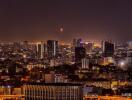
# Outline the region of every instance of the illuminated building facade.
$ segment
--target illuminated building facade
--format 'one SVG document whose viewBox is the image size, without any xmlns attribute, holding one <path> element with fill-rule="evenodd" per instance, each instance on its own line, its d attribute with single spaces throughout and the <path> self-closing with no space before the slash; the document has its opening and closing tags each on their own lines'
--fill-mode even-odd
<svg viewBox="0 0 132 100">
<path fill-rule="evenodd" d="M 43 83 L 45 84 L 37 83 L 31 83 L 29 84 L 25 84 L 23 87 L 23 92 L 25 96 L 25 100 L 82 100 L 83 98 L 82 90 L 82 86 L 81 84 L 67 83 Z"/>
<path fill-rule="evenodd" d="M 85 58 L 83 59 L 82 60 L 82 68 L 80 69 L 89 69 L 89 59 Z"/>
<path fill-rule="evenodd" d="M 46 47 L 44 43 L 42 42 L 38 44 L 37 45 L 37 55 L 39 59 L 43 59 L 44 58 L 45 48 Z"/>
<path fill-rule="evenodd" d="M 47 48 L 48 56 L 50 59 L 56 57 L 58 53 L 58 41 L 52 40 L 48 40 L 47 43 Z"/>
<path fill-rule="evenodd" d="M 94 47 L 94 43 L 92 42 L 86 42 L 84 45 L 84 46 L 86 50 L 87 54 L 92 53 L 93 47 Z"/>
</svg>

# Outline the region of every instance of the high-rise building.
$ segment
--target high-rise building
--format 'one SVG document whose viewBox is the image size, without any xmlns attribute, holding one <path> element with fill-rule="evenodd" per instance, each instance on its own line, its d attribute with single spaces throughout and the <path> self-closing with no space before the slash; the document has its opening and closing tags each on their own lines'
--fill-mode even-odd
<svg viewBox="0 0 132 100">
<path fill-rule="evenodd" d="M 37 55 L 38 59 L 43 59 L 44 57 L 45 49 L 45 45 L 42 41 L 41 43 L 38 43 L 37 46 Z"/>
<path fill-rule="evenodd" d="M 29 48 L 29 44 L 28 41 L 23 41 L 22 46 L 24 50 L 27 50 Z"/>
<path fill-rule="evenodd" d="M 82 84 L 81 86 L 81 84 L 69 83 L 28 83 L 24 85 L 23 86 L 23 93 L 25 96 L 25 100 L 83 100 Z"/>
<path fill-rule="evenodd" d="M 47 42 L 47 46 L 48 58 L 51 58 L 49 59 L 56 57 L 58 53 L 58 41 L 54 40 L 48 40 Z"/>
<path fill-rule="evenodd" d="M 128 49 L 132 49 L 132 41 L 129 41 L 128 43 L 127 41 Z"/>
<path fill-rule="evenodd" d="M 85 48 L 87 53 L 91 53 L 93 49 L 94 45 L 94 43 L 90 42 L 86 42 L 84 45 Z"/>
<path fill-rule="evenodd" d="M 83 42 L 81 38 L 77 39 L 73 39 L 73 44 L 72 42 L 73 47 L 83 47 Z"/>
<path fill-rule="evenodd" d="M 85 58 L 86 54 L 86 52 L 85 48 L 81 47 L 75 47 L 75 62 L 76 64 L 80 64 L 83 58 Z"/>
<path fill-rule="evenodd" d="M 89 59 L 85 58 L 83 59 L 82 60 L 82 65 L 81 69 L 89 69 Z"/>
<path fill-rule="evenodd" d="M 105 57 L 112 57 L 114 54 L 115 47 L 113 43 L 108 41 L 103 41 L 102 44 L 103 53 Z"/>
<path fill-rule="evenodd" d="M 73 39 L 73 41 L 72 45 L 74 48 L 77 47 L 77 40 L 75 39 Z"/>
<path fill-rule="evenodd" d="M 77 47 L 83 47 L 83 43 L 81 38 L 77 39 Z"/>
</svg>

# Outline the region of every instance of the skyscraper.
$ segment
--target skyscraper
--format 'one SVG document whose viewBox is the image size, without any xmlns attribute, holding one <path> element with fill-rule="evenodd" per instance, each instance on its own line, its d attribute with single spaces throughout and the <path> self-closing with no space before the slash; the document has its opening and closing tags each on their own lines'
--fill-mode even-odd
<svg viewBox="0 0 132 100">
<path fill-rule="evenodd" d="M 81 69 L 89 69 L 89 59 L 85 58 L 83 59 L 82 60 L 82 65 Z"/>
<path fill-rule="evenodd" d="M 75 62 L 76 64 L 80 64 L 83 58 L 85 58 L 86 54 L 86 51 L 84 47 L 75 47 Z"/>
<path fill-rule="evenodd" d="M 80 38 L 78 39 L 77 40 L 77 47 L 82 47 L 83 46 L 82 39 Z"/>
<path fill-rule="evenodd" d="M 47 42 L 47 46 L 48 58 L 51 58 L 49 59 L 56 57 L 58 53 L 58 41 L 54 40 L 48 40 Z"/>
<path fill-rule="evenodd" d="M 72 45 L 74 48 L 77 47 L 77 40 L 75 39 L 73 39 Z"/>
<path fill-rule="evenodd" d="M 37 55 L 38 59 L 43 59 L 44 58 L 45 46 L 45 45 L 42 41 L 41 43 L 38 43 L 37 46 Z"/>
<path fill-rule="evenodd" d="M 108 41 L 103 41 L 102 44 L 103 53 L 105 57 L 112 57 L 114 54 L 114 50 L 115 48 L 113 43 Z"/>
<path fill-rule="evenodd" d="M 94 43 L 92 42 L 86 42 L 84 45 L 85 48 L 87 53 L 91 53 L 93 49 L 94 45 Z"/>
<path fill-rule="evenodd" d="M 81 38 L 77 39 L 73 39 L 73 45 L 72 43 L 73 47 L 83 47 L 83 43 Z"/>
</svg>

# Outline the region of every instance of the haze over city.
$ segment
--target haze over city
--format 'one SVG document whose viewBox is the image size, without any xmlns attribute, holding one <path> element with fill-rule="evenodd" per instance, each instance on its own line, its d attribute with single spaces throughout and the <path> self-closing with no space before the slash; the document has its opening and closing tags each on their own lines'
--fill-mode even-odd
<svg viewBox="0 0 132 100">
<path fill-rule="evenodd" d="M 108 40 L 106 39 L 117 41 L 127 41 L 131 39 L 132 37 L 132 5 L 132 1 L 130 0 L 91 0 L 93 1 L 87 0 L 33 0 L 1 0 L 0 3 L 0 40 L 3 41 L 14 41 L 25 40 L 34 41 L 51 39 L 55 39 L 59 40 L 63 42 L 71 42 L 72 39 L 76 37 L 80 37 L 86 40 L 95 40 L 93 41 Z"/>
</svg>

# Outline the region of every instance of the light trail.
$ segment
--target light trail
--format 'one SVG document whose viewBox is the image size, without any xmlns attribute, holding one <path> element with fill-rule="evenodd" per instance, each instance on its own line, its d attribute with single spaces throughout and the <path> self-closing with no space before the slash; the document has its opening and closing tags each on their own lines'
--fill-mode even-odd
<svg viewBox="0 0 132 100">
<path fill-rule="evenodd" d="M 119 96 L 84 96 L 83 100 L 132 100 L 132 98 L 123 97 Z"/>
<path fill-rule="evenodd" d="M 26 100 L 24 98 L 26 97 L 23 95 L 0 95 L 0 100 L 5 100 L 9 99 L 16 100 Z"/>
</svg>

